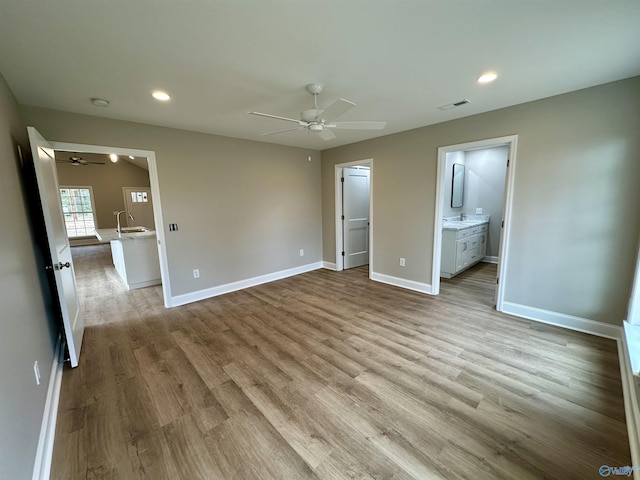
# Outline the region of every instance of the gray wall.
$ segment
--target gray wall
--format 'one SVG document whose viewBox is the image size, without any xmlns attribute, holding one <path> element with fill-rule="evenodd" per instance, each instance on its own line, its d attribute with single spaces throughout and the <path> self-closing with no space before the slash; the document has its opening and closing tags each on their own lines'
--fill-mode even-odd
<svg viewBox="0 0 640 480">
<path fill-rule="evenodd" d="M 335 261 L 334 164 L 374 157 L 372 177 L 373 195 L 373 272 L 429 284 L 431 279 L 437 154 L 438 147 L 514 134 L 519 134 L 510 251 L 508 256 L 505 301 L 619 325 L 624 317 L 632 281 L 640 224 L 637 208 L 640 203 L 640 161 L 640 76 L 629 79 L 542 100 L 327 150 L 322 152 L 323 259 L 330 262 Z M 406 268 L 399 267 L 397 259 L 406 257 Z"/>
<path fill-rule="evenodd" d="M 91 186 L 93 193 L 96 212 L 97 228 L 115 227 L 117 223 L 116 217 L 113 215 L 113 211 L 120 211 L 125 209 L 123 191 L 123 187 L 146 187 L 150 185 L 148 171 L 137 166 L 121 158 L 117 163 L 107 162 L 103 165 L 81 166 L 76 166 L 69 164 L 57 164 L 58 179 L 61 186 Z M 82 154 L 83 159 L 90 160 L 91 156 L 87 154 Z"/>
<path fill-rule="evenodd" d="M 477 207 L 483 209 L 482 215 L 490 215 L 489 231 L 487 241 L 487 256 L 497 257 L 499 253 L 499 248 L 504 197 L 507 163 L 509 152 L 509 146 L 498 147 L 474 150 L 465 152 L 465 195 L 463 209 L 465 214 L 474 215 Z"/>
<path fill-rule="evenodd" d="M 17 103 L 0 74 L 0 202 L 3 206 L 0 210 L 0 222 L 4 227 L 0 229 L 0 264 L 2 268 L 0 283 L 1 328 L 0 343 L 0 478 L 17 480 L 31 478 L 54 354 L 56 331 L 53 320 L 49 318 L 41 288 L 37 255 L 34 249 L 24 191 L 22 187 L 17 149 L 18 143 L 28 155 L 28 143 L 25 124 L 19 119 Z M 35 382 L 33 367 L 35 360 L 39 363 L 42 379 L 38 387 Z"/>
<path fill-rule="evenodd" d="M 27 123 L 36 127 L 47 140 L 150 150 L 156 152 L 164 226 L 176 222 L 180 229 L 176 232 L 165 232 L 170 281 L 173 296 L 210 288 L 315 262 L 321 261 L 321 205 L 320 154 L 315 151 L 166 128 L 31 107 L 20 107 Z M 191 272 L 197 267 L 200 271 L 200 279 L 194 279 Z M 304 249 L 305 257 L 299 257 L 299 249 Z"/>
</svg>

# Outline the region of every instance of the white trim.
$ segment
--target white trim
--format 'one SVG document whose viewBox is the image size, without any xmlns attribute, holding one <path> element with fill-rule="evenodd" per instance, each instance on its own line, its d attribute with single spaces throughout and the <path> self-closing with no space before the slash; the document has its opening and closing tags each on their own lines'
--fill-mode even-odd
<svg viewBox="0 0 640 480">
<path fill-rule="evenodd" d="M 494 264 L 498 264 L 498 257 L 496 256 L 486 256 L 480 261 L 482 262 Z"/>
<path fill-rule="evenodd" d="M 503 302 L 503 308 L 502 312 L 508 314 L 539 322 L 561 327 L 610 339 L 619 340 L 622 335 L 622 331 L 621 327 L 601 322 L 542 309 L 510 302 Z"/>
<path fill-rule="evenodd" d="M 343 250 L 342 219 L 341 221 L 342 211 L 341 209 L 342 205 L 342 189 L 340 180 L 343 168 L 354 166 L 361 166 L 368 165 L 370 170 L 369 193 L 369 202 L 370 206 L 369 215 L 369 264 L 371 270 L 373 263 L 373 171 L 373 158 L 343 163 L 334 165 L 335 179 L 334 191 L 335 195 L 335 224 L 336 246 L 336 271 L 342 271 L 344 268 L 344 260 L 341 254 Z"/>
<path fill-rule="evenodd" d="M 251 287 L 304 273 L 323 268 L 323 262 L 317 262 L 309 264 L 255 277 L 197 291 L 175 296 L 170 299 L 170 307 L 178 306 L 202 300 Z"/>
<path fill-rule="evenodd" d="M 33 480 L 49 480 L 50 473 L 56 426 L 63 371 L 62 344 L 62 337 L 59 335 L 55 351 L 51 371 L 45 405 L 32 477 Z"/>
<path fill-rule="evenodd" d="M 322 263 L 322 268 L 328 269 L 336 271 L 336 264 L 332 262 L 328 262 L 324 261 Z"/>
<path fill-rule="evenodd" d="M 159 279 L 151 279 L 153 280 L 148 280 L 135 283 L 127 284 L 127 283 L 123 281 L 123 282 L 129 291 L 132 290 L 138 289 L 161 284 L 161 280 Z"/>
<path fill-rule="evenodd" d="M 518 135 L 507 136 L 441 147 L 438 148 L 436 187 L 432 269 L 432 293 L 435 295 L 439 294 L 442 241 L 442 220 L 444 209 L 444 199 L 445 187 L 444 182 L 446 159 L 446 154 L 452 152 L 509 145 L 509 163 L 505 185 L 505 193 L 503 207 L 503 219 L 506 225 L 501 230 L 501 235 L 498 259 L 498 276 L 501 280 L 497 286 L 496 303 L 496 310 L 503 311 L 504 289 L 507 281 L 506 274 L 506 260 L 508 256 L 508 247 L 509 243 L 516 160 L 517 141 Z"/>
<path fill-rule="evenodd" d="M 638 399 L 638 391 L 636 385 L 635 378 L 632 373 L 629 357 L 626 353 L 628 349 L 625 336 L 623 335 L 618 341 L 618 352 L 622 384 L 626 423 L 630 447 L 632 465 L 640 465 L 640 413 Z M 634 480 L 640 480 L 640 471 L 634 469 Z"/>
<path fill-rule="evenodd" d="M 370 272 L 370 279 L 379 282 L 427 294 L 432 294 L 432 286 L 428 284 L 388 275 L 374 272 Z"/>
<path fill-rule="evenodd" d="M 130 155 L 140 157 L 146 157 L 148 162 L 149 170 L 148 168 L 152 197 L 155 227 L 156 234 L 164 300 L 165 307 L 169 307 L 170 299 L 172 298 L 165 239 L 164 236 L 165 232 L 163 220 L 160 196 L 160 190 L 155 151 L 116 147 L 92 145 L 51 141 L 49 142 L 54 150 L 61 150 L 86 153 L 99 153 L 97 154 L 114 153 L 117 155 L 126 156 Z"/>
</svg>

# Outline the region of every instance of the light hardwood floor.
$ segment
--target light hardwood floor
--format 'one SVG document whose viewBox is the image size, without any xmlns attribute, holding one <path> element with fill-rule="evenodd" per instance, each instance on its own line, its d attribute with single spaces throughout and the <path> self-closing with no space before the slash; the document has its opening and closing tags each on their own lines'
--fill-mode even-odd
<svg viewBox="0 0 640 480">
<path fill-rule="evenodd" d="M 52 470 L 53 479 L 396 479 L 597 479 L 600 465 L 630 465 L 616 345 L 613 341 L 505 316 L 493 310 L 495 266 L 482 264 L 442 284 L 440 297 L 426 296 L 368 280 L 366 267 L 343 272 L 317 271 L 173 309 L 163 308 L 160 286 L 126 292 L 111 267 L 108 246 L 74 248 L 79 287 L 88 323 L 79 368 L 64 371 Z"/>
</svg>

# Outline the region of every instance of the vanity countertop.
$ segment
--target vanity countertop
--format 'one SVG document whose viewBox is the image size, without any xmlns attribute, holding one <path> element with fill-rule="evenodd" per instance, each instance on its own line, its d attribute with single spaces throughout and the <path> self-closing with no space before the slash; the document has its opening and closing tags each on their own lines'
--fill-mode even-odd
<svg viewBox="0 0 640 480">
<path fill-rule="evenodd" d="M 489 215 L 470 215 L 466 216 L 464 220 L 460 220 L 458 216 L 452 217 L 444 218 L 442 224 L 442 230 L 461 230 L 467 228 L 478 226 L 489 223 L 490 217 Z"/>
<path fill-rule="evenodd" d="M 154 237 L 156 234 L 155 230 L 145 229 L 145 231 L 139 232 L 124 232 L 119 236 L 117 232 L 116 228 L 107 228 L 105 229 L 97 229 L 95 235 L 101 243 L 107 243 L 113 240 L 127 240 L 139 238 L 150 237 Z M 138 228 L 145 228 L 143 227 L 124 227 L 125 229 Z"/>
</svg>

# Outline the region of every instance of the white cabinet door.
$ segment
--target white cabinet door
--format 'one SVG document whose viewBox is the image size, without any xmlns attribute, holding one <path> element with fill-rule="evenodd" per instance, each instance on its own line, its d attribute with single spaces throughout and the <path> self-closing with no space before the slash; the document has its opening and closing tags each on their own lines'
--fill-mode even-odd
<svg viewBox="0 0 640 480">
<path fill-rule="evenodd" d="M 458 240 L 456 246 L 456 272 L 463 268 L 468 264 L 469 240 L 468 238 L 463 238 L 465 239 Z"/>
</svg>

